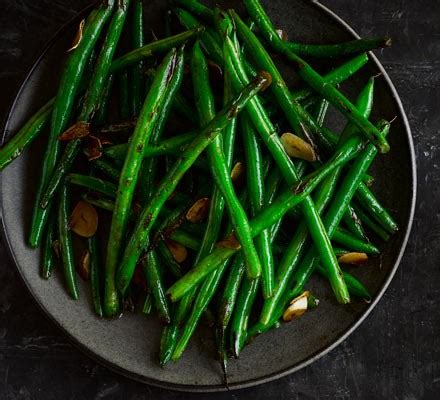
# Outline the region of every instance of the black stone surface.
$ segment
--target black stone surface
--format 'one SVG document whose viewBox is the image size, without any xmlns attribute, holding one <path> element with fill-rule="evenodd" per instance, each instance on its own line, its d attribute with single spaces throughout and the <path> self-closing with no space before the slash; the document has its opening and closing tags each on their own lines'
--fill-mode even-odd
<svg viewBox="0 0 440 400">
<path fill-rule="evenodd" d="M 362 2 L 328 0 L 324 2 L 353 26 L 360 34 L 372 36 L 386 34 L 394 38 L 393 48 L 379 55 L 397 88 L 409 117 L 416 145 L 419 173 L 418 202 L 412 235 L 399 271 L 385 296 L 360 329 L 330 354 L 299 372 L 277 381 L 253 388 L 224 394 L 194 395 L 163 390 L 136 383 L 121 377 L 96 364 L 69 344 L 59 330 L 48 321 L 33 302 L 19 278 L 2 243 L 0 247 L 0 399 L 137 399 L 225 398 L 280 399 L 435 399 L 440 397 L 440 312 L 437 306 L 440 298 L 440 273 L 437 260 L 440 252 L 436 242 L 440 235 L 438 193 L 436 184 L 440 179 L 440 156 L 437 149 L 439 144 L 440 86 L 440 3 L 427 1 L 390 0 L 386 2 L 371 0 Z M 60 26 L 86 5 L 88 1 L 48 0 L 0 0 L 0 88 L 0 110 L 3 117 L 22 80 L 41 49 Z"/>
</svg>

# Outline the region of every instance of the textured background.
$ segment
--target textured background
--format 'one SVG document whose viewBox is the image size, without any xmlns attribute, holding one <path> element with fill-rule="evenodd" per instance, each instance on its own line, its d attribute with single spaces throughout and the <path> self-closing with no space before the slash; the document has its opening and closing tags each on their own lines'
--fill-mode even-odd
<svg viewBox="0 0 440 400">
<path fill-rule="evenodd" d="M 338 13 L 362 35 L 388 35 L 394 38 L 394 47 L 379 56 L 400 94 L 413 131 L 418 161 L 418 202 L 413 230 L 405 256 L 392 284 L 378 306 L 358 330 L 340 346 L 325 357 L 297 373 L 268 384 L 245 390 L 215 395 L 191 395 L 154 388 L 130 381 L 93 362 L 68 343 L 60 331 L 44 316 L 33 302 L 19 278 L 4 246 L 0 243 L 0 371 L 0 400 L 31 399 L 119 399 L 124 400 L 193 398 L 200 399 L 296 399 L 438 399 L 440 390 L 440 310 L 438 306 L 440 295 L 440 271 L 438 267 L 440 228 L 439 191 L 435 186 L 440 180 L 439 128 L 440 118 L 440 1 L 372 0 L 357 2 L 346 0 L 327 0 L 322 2 Z M 19 85 L 41 49 L 61 25 L 87 4 L 89 0 L 0 0 L 0 117 L 4 117 Z"/>
</svg>

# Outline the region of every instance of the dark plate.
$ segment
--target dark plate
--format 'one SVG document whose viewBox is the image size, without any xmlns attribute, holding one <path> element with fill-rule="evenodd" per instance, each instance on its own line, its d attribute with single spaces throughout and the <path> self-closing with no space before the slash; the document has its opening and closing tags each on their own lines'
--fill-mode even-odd
<svg viewBox="0 0 440 400">
<path fill-rule="evenodd" d="M 81 300 L 74 302 L 67 297 L 59 275 L 47 283 L 38 276 L 40 252 L 27 247 L 26 242 L 31 210 L 44 141 L 38 140 L 34 146 L 1 174 L 1 203 L 4 234 L 20 274 L 39 305 L 66 333 L 79 347 L 97 360 L 127 376 L 154 385 L 186 391 L 214 391 L 225 390 L 219 365 L 214 359 L 214 342 L 210 331 L 199 333 L 191 343 L 181 362 L 161 370 L 157 363 L 160 328 L 155 319 L 136 315 L 127 315 L 119 320 L 109 321 L 96 319 L 91 311 L 90 299 L 86 286 L 81 286 Z M 373 56 L 371 61 L 345 89 L 354 94 L 369 76 L 382 72 L 382 77 L 378 78 L 373 118 L 394 118 L 390 139 L 392 150 L 389 154 L 379 157 L 372 172 L 377 178 L 374 189 L 380 199 L 393 213 L 401 229 L 383 248 L 382 257 L 370 261 L 368 265 L 353 271 L 375 295 L 372 303 L 355 302 L 345 307 L 336 304 L 326 283 L 316 278 L 310 285 L 322 301 L 317 310 L 296 321 L 260 337 L 244 350 L 239 360 L 230 362 L 229 373 L 230 389 L 241 388 L 258 384 L 289 374 L 309 364 L 329 351 L 346 338 L 365 318 L 377 303 L 392 279 L 404 250 L 412 222 L 415 200 L 415 158 L 410 130 L 397 93 L 385 72 Z M 58 33 L 30 72 L 14 102 L 5 129 L 5 137 L 13 135 L 27 118 L 34 112 L 55 92 L 65 50 L 73 37 L 77 21 L 73 21 Z M 307 1 L 293 1 L 273 0 L 264 2 L 277 25 L 283 27 L 291 37 L 308 42 L 333 42 L 347 40 L 357 36 L 343 21 L 319 3 Z M 150 1 L 146 27 L 157 28 L 157 33 L 161 34 L 159 12 L 165 8 L 165 1 Z M 337 118 L 331 123 L 338 124 Z"/>
</svg>

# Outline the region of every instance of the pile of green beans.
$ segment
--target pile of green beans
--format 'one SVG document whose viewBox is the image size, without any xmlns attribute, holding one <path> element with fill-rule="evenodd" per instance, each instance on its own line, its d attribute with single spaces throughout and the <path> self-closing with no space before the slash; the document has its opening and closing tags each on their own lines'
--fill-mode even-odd
<svg viewBox="0 0 440 400">
<path fill-rule="evenodd" d="M 67 58 L 56 96 L 43 105 L 0 150 L 0 170 L 6 167 L 47 130 L 47 141 L 31 224 L 29 246 L 42 248 L 41 277 L 47 280 L 60 272 L 70 299 L 79 299 L 78 276 L 90 282 L 92 311 L 100 318 L 116 318 L 130 307 L 144 314 L 155 313 L 163 329 L 158 360 L 162 366 L 180 359 L 203 316 L 214 326 L 220 360 L 226 375 L 228 356 L 237 356 L 253 337 L 280 325 L 295 304 L 294 299 L 306 293 L 311 277 L 326 280 L 341 306 L 352 301 L 371 300 L 372 295 L 344 263 L 380 255 L 379 240 L 388 241 L 399 228 L 392 215 L 373 193 L 374 179 L 368 172 L 377 155 L 388 151 L 389 121 L 369 119 L 374 105 L 375 78 L 371 77 L 353 102 L 338 89 L 369 62 L 367 51 L 390 46 L 389 38 L 362 39 L 336 44 L 307 44 L 285 39 L 278 34 L 259 0 L 242 0 L 248 15 L 243 19 L 233 10 L 212 9 L 196 0 L 176 0 L 164 16 L 166 36 L 148 43 L 149 33 L 144 25 L 144 13 L 148 12 L 143 0 L 100 1 L 91 12 Z M 289 86 L 272 53 L 278 53 L 303 81 L 294 87 Z M 325 125 L 329 104 L 346 119 L 346 127 L 337 133 Z M 289 153 L 284 138 L 293 138 L 299 151 Z M 312 64 L 320 58 L 320 72 L 330 58 L 328 69 L 321 75 Z M 309 303 L 316 307 L 318 293 L 311 294 Z M 81 257 L 73 250 L 83 248 Z"/>
</svg>

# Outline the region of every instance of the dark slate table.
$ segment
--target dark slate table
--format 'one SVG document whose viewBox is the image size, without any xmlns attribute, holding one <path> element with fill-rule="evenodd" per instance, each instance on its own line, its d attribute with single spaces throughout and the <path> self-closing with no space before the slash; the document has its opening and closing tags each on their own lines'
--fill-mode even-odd
<svg viewBox="0 0 440 400">
<path fill-rule="evenodd" d="M 385 34 L 395 38 L 393 48 L 379 55 L 401 95 L 413 131 L 418 161 L 418 202 L 413 230 L 404 258 L 392 284 L 379 305 L 357 331 L 339 347 L 323 358 L 301 371 L 277 381 L 250 389 L 216 395 L 192 395 L 164 390 L 140 384 L 113 373 L 88 358 L 70 344 L 59 330 L 38 309 L 19 278 L 4 245 L 0 242 L 0 400 L 33 399 L 39 400 L 64 399 L 125 399 L 129 400 L 194 398 L 201 399 L 352 399 L 440 399 L 440 262 L 439 190 L 436 186 L 440 180 L 440 2 L 425 0 L 370 0 L 366 1 L 326 0 L 325 4 L 337 12 L 363 35 L 373 36 Z M 61 25 L 87 4 L 89 0 L 0 0 L 0 110 L 3 117 L 21 82 L 42 47 Z"/>
</svg>

